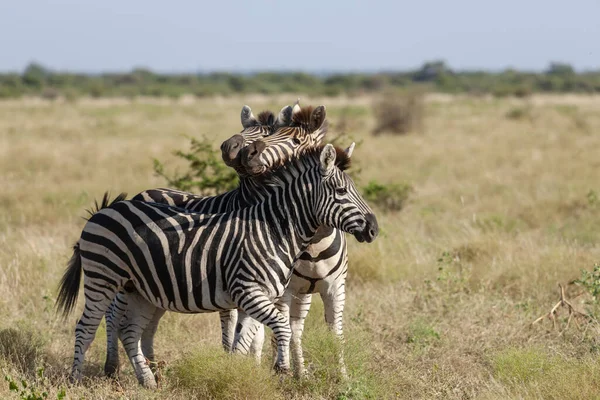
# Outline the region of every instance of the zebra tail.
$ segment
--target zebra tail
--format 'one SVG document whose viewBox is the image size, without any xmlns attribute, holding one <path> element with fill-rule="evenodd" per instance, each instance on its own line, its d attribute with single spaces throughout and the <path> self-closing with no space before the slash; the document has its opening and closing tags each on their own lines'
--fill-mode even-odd
<svg viewBox="0 0 600 400">
<path fill-rule="evenodd" d="M 74 253 L 67 265 L 67 269 L 60 282 L 58 295 L 56 305 L 57 312 L 62 312 L 64 318 L 68 317 L 76 303 L 78 296 L 82 272 L 82 266 L 79 241 L 74 246 Z M 94 207 L 88 211 L 90 217 L 98 211 L 126 198 L 126 193 L 119 194 L 113 201 L 109 203 L 110 194 L 106 191 L 100 204 L 96 201 Z"/>
<path fill-rule="evenodd" d="M 77 300 L 81 278 L 82 270 L 81 256 L 80 253 L 79 242 L 77 242 L 74 247 L 74 251 L 72 256 L 68 263 L 66 272 L 64 274 L 60 282 L 59 291 L 56 304 L 57 313 L 62 312 L 63 318 L 66 318 L 72 310 Z"/>
</svg>

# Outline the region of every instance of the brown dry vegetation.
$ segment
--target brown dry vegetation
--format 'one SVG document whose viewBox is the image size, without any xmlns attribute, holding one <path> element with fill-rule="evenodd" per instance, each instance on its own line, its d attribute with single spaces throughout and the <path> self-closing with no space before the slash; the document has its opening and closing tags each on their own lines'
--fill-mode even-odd
<svg viewBox="0 0 600 400">
<path fill-rule="evenodd" d="M 56 286 L 83 224 L 84 210 L 107 189 L 131 193 L 165 184 L 152 173 L 152 157 L 161 158 L 170 169 L 181 165 L 170 152 L 189 143 L 181 135 L 208 136 L 217 143 L 240 130 L 238 113 L 245 102 L 256 110 L 279 107 L 295 99 L 257 97 L 172 101 L 82 100 L 74 104 L 34 100 L 0 102 L 0 366 L 1 374 L 36 382 L 54 398 L 63 387 L 69 398 L 204 398 L 210 396 L 228 398 L 430 398 L 530 399 L 598 398 L 600 383 L 598 330 L 592 326 L 585 330 L 573 326 L 560 336 L 547 321 L 533 327 L 529 324 L 558 301 L 557 282 L 566 284 L 600 259 L 600 206 L 585 196 L 591 191 L 600 192 L 600 99 L 592 97 L 535 97 L 528 100 L 430 96 L 426 99 L 424 133 L 400 136 L 369 135 L 375 126 L 368 98 L 302 99 L 304 104 L 326 104 L 334 132 L 341 115 L 349 135 L 363 140 L 354 153 L 363 181 L 407 182 L 414 188 L 402 212 L 378 214 L 382 235 L 371 246 L 350 241 L 350 277 L 345 322 L 350 383 L 336 381 L 334 343 L 323 328 L 321 303 L 314 304 L 305 333 L 308 360 L 313 374 L 308 382 L 270 378 L 267 358 L 260 369 L 220 353 L 217 315 L 166 315 L 157 335 L 157 356 L 166 363 L 160 388 L 156 394 L 139 388 L 123 354 L 120 384 L 101 378 L 105 351 L 105 333 L 102 326 L 87 356 L 84 385 L 68 388 L 66 380 L 71 361 L 76 313 L 63 323 L 53 313 Z M 0 382 L 0 398 L 11 398 L 7 383 Z M 35 377 L 37 368 L 44 367 L 45 381 Z M 579 289 L 570 286 L 567 295 L 572 298 Z M 572 302 L 581 307 L 581 296 Z"/>
</svg>

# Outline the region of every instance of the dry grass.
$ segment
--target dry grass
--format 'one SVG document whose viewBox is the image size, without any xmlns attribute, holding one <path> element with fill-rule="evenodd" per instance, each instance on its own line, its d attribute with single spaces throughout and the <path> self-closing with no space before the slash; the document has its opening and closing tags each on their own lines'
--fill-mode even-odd
<svg viewBox="0 0 600 400">
<path fill-rule="evenodd" d="M 348 384 L 337 383 L 329 361 L 335 344 L 322 329 L 322 315 L 317 301 L 306 332 L 307 356 L 314 374 L 312 382 L 274 381 L 271 393 L 288 398 L 546 398 L 595 398 L 600 391 L 597 330 L 571 328 L 560 337 L 548 321 L 530 328 L 530 323 L 558 301 L 556 284 L 569 282 L 600 259 L 600 208 L 587 194 L 600 192 L 600 135 L 600 99 L 592 97 L 533 97 L 527 100 L 426 96 L 426 123 L 422 135 L 370 136 L 376 124 L 366 98 L 302 99 L 303 104 L 326 104 L 333 121 L 352 110 L 353 138 L 364 139 L 354 153 L 364 182 L 409 183 L 414 189 L 401 212 L 379 214 L 382 236 L 370 246 L 350 241 L 350 276 L 345 319 L 349 368 L 354 372 Z M 219 342 L 218 318 L 214 315 L 167 315 L 158 331 L 156 347 L 159 358 L 167 363 L 163 384 L 155 394 L 139 388 L 129 365 L 124 361 L 119 384 L 102 378 L 105 332 L 101 328 L 86 360 L 85 385 L 67 388 L 66 379 L 72 358 L 73 330 L 77 314 L 64 323 L 56 319 L 52 308 L 57 284 L 83 223 L 84 210 L 107 189 L 132 193 L 165 184 L 152 173 L 152 157 L 161 158 L 169 168 L 180 166 L 170 151 L 188 145 L 181 135 L 207 135 L 217 143 L 240 130 L 238 113 L 246 101 L 255 109 L 278 109 L 291 99 L 257 97 L 248 98 L 172 101 L 83 100 L 75 104 L 30 100 L 0 102 L 0 294 L 0 330 L 15 328 L 1 344 L 0 367 L 2 374 L 29 379 L 31 371 L 43 366 L 47 379 L 40 383 L 53 399 L 62 387 L 70 398 L 188 398 L 198 391 L 193 382 L 212 382 L 228 365 L 219 354 L 214 363 L 216 370 L 192 370 L 192 365 L 211 366 L 209 350 L 199 362 L 191 349 L 214 348 Z M 535 118 L 510 119 L 505 116 L 513 110 L 527 108 Z M 190 364 L 189 385 L 176 380 L 176 369 Z M 243 397 L 236 385 L 221 390 L 220 394 Z M 10 398 L 8 385 L 0 384 L 0 398 Z M 566 294 L 571 300 L 576 289 Z"/>
</svg>

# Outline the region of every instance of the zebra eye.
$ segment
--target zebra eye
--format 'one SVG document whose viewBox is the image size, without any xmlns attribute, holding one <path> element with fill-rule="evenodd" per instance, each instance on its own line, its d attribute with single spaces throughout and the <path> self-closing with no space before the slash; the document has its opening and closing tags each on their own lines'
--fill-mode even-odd
<svg viewBox="0 0 600 400">
<path fill-rule="evenodd" d="M 339 195 L 346 195 L 347 193 L 347 189 L 344 187 L 339 187 L 341 188 L 336 188 L 336 193 Z"/>
<path fill-rule="evenodd" d="M 300 145 L 301 143 L 301 141 L 297 138 L 293 138 L 293 140 L 292 140 L 295 145 Z"/>
</svg>

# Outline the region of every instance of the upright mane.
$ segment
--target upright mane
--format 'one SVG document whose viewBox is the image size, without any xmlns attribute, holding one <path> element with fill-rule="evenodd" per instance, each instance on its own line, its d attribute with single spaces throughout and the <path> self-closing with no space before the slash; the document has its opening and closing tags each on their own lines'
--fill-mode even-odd
<svg viewBox="0 0 600 400">
<path fill-rule="evenodd" d="M 304 106 L 297 112 L 293 114 L 291 126 L 295 127 L 300 126 L 309 128 L 311 123 L 310 117 L 314 108 L 313 106 Z"/>
<path fill-rule="evenodd" d="M 266 110 L 264 111 L 263 111 L 258 115 L 257 120 L 258 121 L 260 125 L 269 126 L 273 126 L 276 120 L 275 115 L 270 111 Z"/>
</svg>

